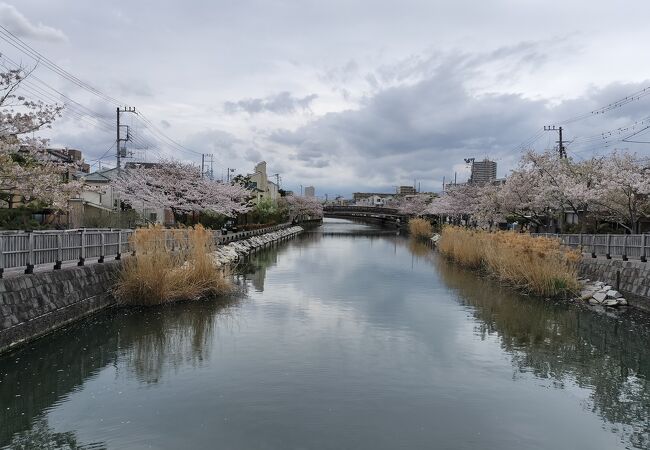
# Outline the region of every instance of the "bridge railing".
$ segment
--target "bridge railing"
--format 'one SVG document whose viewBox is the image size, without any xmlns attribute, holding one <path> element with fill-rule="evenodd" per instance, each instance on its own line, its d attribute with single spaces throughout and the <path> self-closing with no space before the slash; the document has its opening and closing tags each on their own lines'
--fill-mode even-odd
<svg viewBox="0 0 650 450">
<path fill-rule="evenodd" d="M 581 249 L 582 252 L 589 253 L 594 257 L 599 256 L 604 256 L 608 258 L 619 257 L 626 261 L 630 258 L 638 259 L 645 262 L 650 254 L 650 234 L 633 234 L 629 235 L 611 234 L 564 234 L 542 233 L 532 233 L 532 236 L 539 237 L 550 237 L 559 239 L 563 245 L 573 248 Z"/>
<path fill-rule="evenodd" d="M 84 265 L 87 259 L 96 259 L 101 263 L 108 257 L 120 259 L 121 255 L 133 252 L 131 240 L 135 230 L 131 229 L 76 229 L 74 230 L 39 231 L 28 232 L 20 231 L 10 231 L 0 232 L 0 278 L 7 269 L 25 268 L 25 273 L 32 273 L 35 267 L 52 264 L 54 269 L 60 269 L 63 263 L 77 262 L 78 266 Z M 291 223 L 287 223 L 255 230 L 224 234 L 218 230 L 213 231 L 213 242 L 218 245 L 224 244 L 283 229 L 289 227 Z M 187 247 L 187 232 L 182 229 L 167 229 L 165 235 L 165 246 L 172 251 Z"/>
<path fill-rule="evenodd" d="M 355 213 L 353 212 L 367 213 L 382 214 L 399 215 L 398 209 L 392 208 L 380 207 L 366 206 L 326 206 L 323 208 L 324 212 L 344 212 Z"/>
</svg>

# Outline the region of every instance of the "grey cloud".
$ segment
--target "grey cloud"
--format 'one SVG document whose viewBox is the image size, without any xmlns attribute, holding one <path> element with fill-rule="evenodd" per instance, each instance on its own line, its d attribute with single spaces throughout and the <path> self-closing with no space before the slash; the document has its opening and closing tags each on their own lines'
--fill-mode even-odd
<svg viewBox="0 0 650 450">
<path fill-rule="evenodd" d="M 249 148 L 246 152 L 245 156 L 247 161 L 254 162 L 254 163 L 258 162 L 262 160 L 262 156 L 260 152 L 252 148 Z"/>
<path fill-rule="evenodd" d="M 380 175 L 380 189 L 389 190 L 393 186 L 419 178 L 430 188 L 439 187 L 443 177 L 452 178 L 454 165 L 462 165 L 464 157 L 495 158 L 499 165 L 499 175 L 503 176 L 515 165 L 520 153 L 519 144 L 544 125 L 558 122 L 602 105 L 645 87 L 648 83 L 611 84 L 603 88 L 593 88 L 580 98 L 558 104 L 543 100 L 533 100 L 517 94 L 471 94 L 464 83 L 480 72 L 482 60 L 493 64 L 499 60 L 467 55 L 461 58 L 454 57 L 446 61 L 438 61 L 435 72 L 418 82 L 386 88 L 367 98 L 359 109 L 327 114 L 294 131 L 278 130 L 268 136 L 273 142 L 292 148 L 295 160 L 307 167 L 324 167 L 330 164 L 341 167 L 353 167 L 360 185 L 368 185 Z M 536 45 L 527 44 L 491 52 L 491 56 L 504 55 L 517 61 L 543 61 L 545 56 Z M 608 114 L 607 122 L 625 124 L 645 115 L 643 103 L 638 103 Z M 590 135 L 602 128 L 603 122 L 586 121 L 565 126 L 566 136 Z M 548 133 L 532 144 L 540 150 L 553 145 L 558 136 Z"/>
<path fill-rule="evenodd" d="M 318 97 L 315 93 L 301 98 L 293 96 L 290 92 L 285 91 L 263 98 L 254 98 L 244 99 L 234 102 L 231 101 L 224 103 L 224 111 L 229 114 L 234 114 L 240 112 L 246 112 L 250 115 L 265 112 L 270 112 L 276 114 L 292 114 L 298 111 L 310 110 L 311 103 Z"/>
<path fill-rule="evenodd" d="M 161 126 L 166 129 L 169 129 L 171 127 L 171 123 L 168 121 L 163 119 L 163 120 L 160 121 Z"/>
<path fill-rule="evenodd" d="M 60 30 L 50 26 L 45 25 L 41 23 L 33 23 L 13 6 L 5 3 L 0 3 L 0 23 L 15 35 L 21 38 L 27 38 L 45 41 L 58 41 L 60 42 L 67 41 L 66 35 Z"/>
<path fill-rule="evenodd" d="M 146 80 L 134 78 L 132 79 L 121 79 L 116 82 L 116 87 L 122 97 L 123 96 L 127 99 L 134 97 L 154 97 L 155 93 L 151 85 Z"/>
</svg>

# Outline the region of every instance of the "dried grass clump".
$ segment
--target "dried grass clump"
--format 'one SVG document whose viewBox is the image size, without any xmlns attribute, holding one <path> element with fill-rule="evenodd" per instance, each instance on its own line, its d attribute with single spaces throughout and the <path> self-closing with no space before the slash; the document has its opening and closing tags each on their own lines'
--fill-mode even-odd
<svg viewBox="0 0 650 450">
<path fill-rule="evenodd" d="M 227 273 L 213 264 L 210 254 L 214 248 L 212 233 L 199 225 L 192 228 L 176 230 L 167 230 L 157 225 L 136 230 L 131 240 L 137 256 L 125 259 L 123 269 L 118 280 L 115 296 L 122 304 L 147 305 L 154 305 L 177 301 L 195 299 L 209 296 L 225 294 L 233 289 Z"/>
<path fill-rule="evenodd" d="M 424 219 L 420 218 L 411 218 L 408 223 L 409 234 L 413 237 L 417 239 L 422 239 L 422 240 L 431 238 L 433 235 L 433 231 L 432 226 L 430 222 Z"/>
<path fill-rule="evenodd" d="M 442 253 L 466 267 L 483 269 L 500 279 L 534 294 L 549 297 L 558 297 L 577 291 L 579 287 L 577 271 L 577 264 L 581 257 L 580 251 L 564 248 L 558 239 L 546 238 L 535 238 L 526 234 L 510 232 L 490 232 L 470 230 L 457 227 L 444 227 L 438 247 Z"/>
</svg>

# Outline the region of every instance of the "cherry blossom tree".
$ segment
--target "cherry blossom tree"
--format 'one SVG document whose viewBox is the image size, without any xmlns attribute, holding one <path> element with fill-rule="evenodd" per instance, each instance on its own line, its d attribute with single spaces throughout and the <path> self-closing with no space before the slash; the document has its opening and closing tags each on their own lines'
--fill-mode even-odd
<svg viewBox="0 0 650 450">
<path fill-rule="evenodd" d="M 432 199 L 432 196 L 427 194 L 420 194 L 412 196 L 397 199 L 394 203 L 400 214 L 412 216 L 421 216 L 427 214 L 427 208 Z"/>
<path fill-rule="evenodd" d="M 604 219 L 618 223 L 632 233 L 638 232 L 638 225 L 641 218 L 650 217 L 650 168 L 641 158 L 634 154 L 614 152 L 602 160 L 600 176 L 598 181 L 592 188 L 596 206 L 600 215 Z"/>
<path fill-rule="evenodd" d="M 281 199 L 287 208 L 291 219 L 314 218 L 319 218 L 323 217 L 323 207 L 321 202 L 314 197 L 295 196 L 291 195 Z"/>
<path fill-rule="evenodd" d="M 162 160 L 157 163 L 146 163 L 130 166 L 122 170 L 112 183 L 115 192 L 120 196 L 121 200 L 135 208 L 143 204 L 148 207 L 161 208 L 168 208 L 177 213 L 182 213 L 208 211 L 230 217 L 247 212 L 251 207 L 249 203 L 251 192 L 243 186 L 237 183 L 224 183 L 203 178 L 198 167 L 187 163 L 171 160 Z"/>
<path fill-rule="evenodd" d="M 60 115 L 63 106 L 46 104 L 40 101 L 31 101 L 18 94 L 20 84 L 30 74 L 21 68 L 0 73 L 0 196 L 12 207 L 16 198 L 21 203 L 41 206 L 63 211 L 68 209 L 70 198 L 78 196 L 83 186 L 83 181 L 73 179 L 72 174 L 79 168 L 73 163 L 68 164 L 49 160 L 47 149 L 47 140 L 31 138 L 26 136 L 45 128 L 51 128 L 52 124 Z"/>
<path fill-rule="evenodd" d="M 577 162 L 570 158 L 558 158 L 556 153 L 548 151 L 540 154 L 529 150 L 523 157 L 519 172 L 526 172 L 527 182 L 535 180 L 535 188 L 533 192 L 539 203 L 545 203 L 544 207 L 548 210 L 556 212 L 560 219 L 560 224 L 563 225 L 562 218 L 566 210 L 570 210 L 583 220 L 589 213 L 593 204 L 596 200 L 597 194 L 594 187 L 602 177 L 603 159 L 597 158 Z"/>
</svg>

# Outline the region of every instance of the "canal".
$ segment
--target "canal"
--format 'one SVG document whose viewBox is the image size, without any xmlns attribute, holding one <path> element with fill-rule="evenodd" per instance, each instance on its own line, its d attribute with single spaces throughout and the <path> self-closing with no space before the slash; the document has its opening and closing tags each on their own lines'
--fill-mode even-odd
<svg viewBox="0 0 650 450">
<path fill-rule="evenodd" d="M 603 449 L 650 448 L 650 326 L 645 315 L 600 311 L 519 295 L 493 281 L 454 267 L 428 248 L 388 231 L 330 218 L 323 226 L 253 257 L 236 277 L 241 292 L 226 300 L 193 302 L 152 309 L 117 309 L 100 314 L 0 358 L 0 448 L 325 449 Z"/>
</svg>

